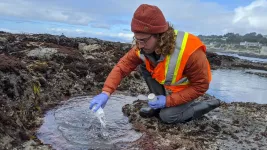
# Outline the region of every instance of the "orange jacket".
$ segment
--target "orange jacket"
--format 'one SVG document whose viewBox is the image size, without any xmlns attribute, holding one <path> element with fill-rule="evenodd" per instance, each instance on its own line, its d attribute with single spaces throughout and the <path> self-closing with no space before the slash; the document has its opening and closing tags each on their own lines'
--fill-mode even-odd
<svg viewBox="0 0 267 150">
<path fill-rule="evenodd" d="M 199 38 L 187 32 L 179 31 L 175 30 L 176 40 L 176 44 L 174 52 L 170 55 L 168 55 L 164 57 L 156 65 L 147 58 L 141 52 L 139 49 L 136 49 L 136 55 L 138 55 L 143 61 L 146 65 L 146 69 L 151 73 L 152 77 L 165 87 L 167 89 L 174 93 L 180 91 L 189 86 L 190 86 L 190 82 L 188 78 L 183 74 L 184 69 L 189 58 L 191 54 L 199 48 L 201 47 L 204 53 L 205 51 L 206 53 L 206 48 Z M 206 71 L 209 73 L 209 79 L 211 82 L 211 71 L 209 67 Z M 208 63 L 209 64 L 208 60 L 205 61 Z"/>
<path fill-rule="evenodd" d="M 167 100 L 166 105 L 168 107 L 183 104 L 192 100 L 204 94 L 207 90 L 209 86 L 210 79 L 208 69 L 209 71 L 209 64 L 207 63 L 207 59 L 205 53 L 205 46 L 199 45 L 196 49 L 192 51 L 192 53 L 186 62 L 183 71 L 183 75 L 187 77 L 190 82 L 190 86 L 187 86 L 177 92 L 173 92 L 172 94 L 167 96 Z M 121 80 L 137 67 L 137 66 L 143 62 L 136 54 L 136 48 L 134 47 L 127 53 L 123 56 L 110 73 L 105 81 L 104 86 L 102 90 L 107 92 L 112 93 L 116 90 L 117 86 L 120 84 Z M 193 40 L 199 40 L 194 38 L 193 38 Z"/>
</svg>

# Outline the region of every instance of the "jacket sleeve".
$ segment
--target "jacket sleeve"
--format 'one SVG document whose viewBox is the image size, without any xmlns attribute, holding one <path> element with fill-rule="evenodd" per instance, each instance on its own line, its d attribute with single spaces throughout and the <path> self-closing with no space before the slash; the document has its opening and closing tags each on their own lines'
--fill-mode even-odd
<svg viewBox="0 0 267 150">
<path fill-rule="evenodd" d="M 123 78 L 131 73 L 138 65 L 142 63 L 142 60 L 137 56 L 135 51 L 135 47 L 134 47 L 124 55 L 114 67 L 109 74 L 106 80 L 102 89 L 102 91 L 105 91 L 110 93 L 111 94 L 115 91 L 118 86 Z"/>
<path fill-rule="evenodd" d="M 181 91 L 174 93 L 170 94 L 172 95 L 167 96 L 167 100 L 166 105 L 168 107 L 180 105 L 186 103 L 195 99 L 204 94 L 208 89 L 209 88 L 208 65 L 207 59 L 205 54 L 202 49 L 198 49 L 190 56 L 185 67 L 184 73 L 187 77 L 189 80 L 191 84 L 187 87 Z"/>
</svg>

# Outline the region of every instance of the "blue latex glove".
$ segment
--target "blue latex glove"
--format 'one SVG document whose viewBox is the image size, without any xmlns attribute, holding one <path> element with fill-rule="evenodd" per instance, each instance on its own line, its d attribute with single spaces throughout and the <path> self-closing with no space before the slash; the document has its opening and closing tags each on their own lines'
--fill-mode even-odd
<svg viewBox="0 0 267 150">
<path fill-rule="evenodd" d="M 90 108 L 89 106 L 90 111 L 92 109 L 95 104 L 96 106 L 96 108 L 92 111 L 96 112 L 100 107 L 104 108 L 106 104 L 109 97 L 107 94 L 103 93 L 100 94 L 94 97 L 93 98 L 90 102 Z"/>
<path fill-rule="evenodd" d="M 150 102 L 149 100 L 148 104 L 150 107 L 155 109 L 167 107 L 165 106 L 166 104 L 166 96 L 162 95 L 158 95 L 160 96 L 157 96 L 157 100 L 155 101 Z"/>
</svg>

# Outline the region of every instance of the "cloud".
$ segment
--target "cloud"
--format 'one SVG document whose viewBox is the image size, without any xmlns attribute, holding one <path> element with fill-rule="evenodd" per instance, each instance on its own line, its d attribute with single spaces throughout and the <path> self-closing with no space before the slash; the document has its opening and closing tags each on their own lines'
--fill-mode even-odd
<svg viewBox="0 0 267 150">
<path fill-rule="evenodd" d="M 5 0 L 0 3 L 0 15 L 14 16 L 15 17 L 51 21 L 82 25 L 86 25 L 90 22 L 92 27 L 109 29 L 118 24 L 130 26 L 131 19 L 135 10 L 140 4 L 145 3 L 156 5 L 162 10 L 165 15 L 167 20 L 171 21 L 179 28 L 191 30 L 194 32 L 200 30 L 208 31 L 207 25 L 213 25 L 214 30 L 220 31 L 216 27 L 221 22 L 226 22 L 223 20 L 217 22 L 218 18 L 228 18 L 225 15 L 225 10 L 219 5 L 215 3 L 205 2 L 201 2 L 198 0 L 193 0 L 189 1 L 185 0 L 176 1 L 170 0 L 162 1 L 148 0 L 145 2 L 141 0 L 132 1 L 116 0 L 94 1 L 96 2 L 84 1 L 77 2 L 67 0 L 62 4 L 63 1 L 57 1 L 19 0 L 11 1 Z"/>
<path fill-rule="evenodd" d="M 70 30 L 65 28 L 49 28 L 48 31 L 53 31 L 58 33 L 59 32 L 68 32 L 66 33 L 70 32 Z M 78 29 L 77 33 L 79 31 Z"/>
<path fill-rule="evenodd" d="M 236 1 L 226 2 L 228 1 L 221 2 L 197 0 L 181 0 L 177 1 L 173 0 L 167 0 L 163 1 L 159 0 L 137 0 L 133 1 L 117 0 L 100 0 L 92 2 L 90 1 L 82 1 L 62 0 L 58 1 L 50 0 L 43 1 L 39 0 L 1 0 L 0 5 L 0 16 L 8 16 L 31 20 L 51 21 L 54 22 L 88 26 L 98 31 L 102 29 L 109 29 L 109 32 L 118 33 L 131 33 L 131 31 L 127 29 L 130 25 L 133 14 L 136 9 L 140 4 L 145 3 L 158 6 L 162 11 L 169 22 L 173 24 L 176 29 L 190 32 L 194 34 L 225 34 L 226 32 L 245 33 L 255 31 L 263 34 L 267 34 L 267 0 L 255 0 L 250 3 L 239 0 L 238 3 L 247 3 L 237 7 L 237 5 L 231 3 L 237 3 Z M 80 26 L 76 26 L 74 28 L 82 29 Z M 231 8 L 227 7 L 231 5 Z"/>
<path fill-rule="evenodd" d="M 108 24 L 92 24 L 91 27 L 96 28 L 110 29 L 110 25 Z"/>
<path fill-rule="evenodd" d="M 0 2 L 0 15 L 3 16 L 9 16 L 13 17 L 29 19 L 47 21 L 61 22 L 65 23 L 83 25 L 87 25 L 90 21 L 94 20 L 93 19 L 89 17 L 86 13 L 77 11 L 73 11 L 69 8 L 62 8 L 56 5 L 41 5 L 33 1 L 19 0 L 17 0 L 9 1 L 4 0 Z M 63 6 L 65 5 L 60 5 Z"/>
<path fill-rule="evenodd" d="M 169 4 L 161 5 L 160 5 L 167 18 L 178 30 L 182 30 L 190 32 L 196 34 L 222 34 L 224 29 L 228 28 L 230 26 L 233 14 L 234 13 L 226 9 L 221 5 L 215 2 L 208 2 L 196 0 L 185 1 L 183 0 L 178 2 L 177 1 L 172 4 L 168 5 Z"/>
<path fill-rule="evenodd" d="M 243 32 L 243 33 L 255 31 L 256 32 L 267 33 L 267 0 L 257 0 L 248 5 L 236 8 L 235 11 L 234 17 L 232 21 L 233 27 L 235 30 L 236 28 L 238 32 Z"/>
<path fill-rule="evenodd" d="M 116 34 L 110 34 L 110 36 L 121 37 L 122 38 L 126 38 L 128 40 L 132 40 L 133 38 L 133 34 L 132 33 L 130 34 L 122 33 L 118 33 Z"/>
<path fill-rule="evenodd" d="M 133 37 L 133 33 L 120 33 L 122 32 L 116 33 L 102 32 L 98 32 L 94 31 L 81 29 L 77 28 L 76 29 L 68 28 L 49 28 L 48 27 L 47 32 L 54 34 L 63 34 L 68 36 L 72 36 L 76 37 L 76 36 L 80 37 L 83 36 L 91 37 L 95 37 L 107 40 L 119 41 L 124 42 L 131 42 Z"/>
</svg>

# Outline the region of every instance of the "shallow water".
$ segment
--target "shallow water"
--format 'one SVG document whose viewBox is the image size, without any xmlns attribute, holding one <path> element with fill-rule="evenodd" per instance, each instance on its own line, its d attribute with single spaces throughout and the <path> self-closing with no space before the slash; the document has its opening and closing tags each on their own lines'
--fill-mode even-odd
<svg viewBox="0 0 267 150">
<path fill-rule="evenodd" d="M 247 69 L 249 70 L 234 70 L 220 69 L 218 70 L 213 70 L 212 73 L 213 78 L 208 91 L 207 92 L 208 94 L 213 95 L 217 98 L 218 98 L 226 102 L 255 102 L 261 104 L 267 104 L 267 78 L 257 76 L 257 75 L 245 73 L 248 72 L 261 72 L 265 73 L 265 71 Z"/>
<path fill-rule="evenodd" d="M 51 144 L 54 149 L 73 149 L 71 150 L 80 149 L 109 149 L 114 149 L 119 146 L 122 146 L 120 142 L 129 142 L 137 140 L 141 137 L 141 133 L 135 132 L 132 127 L 128 122 L 128 118 L 123 115 L 122 110 L 122 106 L 128 103 L 132 103 L 137 97 L 132 97 L 120 95 L 112 95 L 109 100 L 108 103 L 104 109 L 106 122 L 106 128 L 102 127 L 100 122 L 98 118 L 89 110 L 89 102 L 92 97 L 76 97 L 69 100 L 65 102 L 65 104 L 55 109 L 48 111 L 45 116 L 43 125 L 40 128 L 37 133 L 37 137 L 46 144 Z"/>
<path fill-rule="evenodd" d="M 267 63 L 267 59 L 257 58 L 251 57 L 241 56 L 237 54 L 227 53 L 219 52 L 215 52 L 219 55 L 231 56 L 236 57 L 241 59 L 248 60 L 254 62 L 262 62 Z"/>
<path fill-rule="evenodd" d="M 122 108 L 126 103 L 131 103 L 138 98 L 134 97 L 119 95 L 112 95 L 104 109 L 106 122 L 106 128 L 102 127 L 99 120 L 89 109 L 89 102 L 92 97 L 76 97 L 67 101 L 61 106 L 47 112 L 45 116 L 43 124 L 37 133 L 37 137 L 46 144 L 51 144 L 54 149 L 70 149 L 74 150 L 79 149 L 118 149 L 118 147 L 123 147 L 125 143 L 137 140 L 141 137 L 141 133 L 135 132 L 132 128 L 128 121 L 128 118 L 123 115 Z M 246 102 L 267 103 L 267 78 L 260 77 L 256 75 L 245 73 L 248 72 L 261 72 L 265 73 L 265 71 L 255 70 L 228 70 L 221 69 L 212 71 L 213 77 L 210 87 L 207 93 L 216 97 L 226 102 L 234 102 L 241 101 Z M 139 99 L 145 99 L 145 96 L 139 97 Z"/>
</svg>

